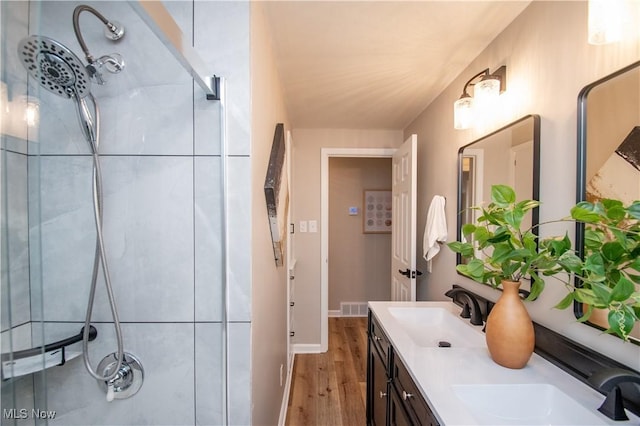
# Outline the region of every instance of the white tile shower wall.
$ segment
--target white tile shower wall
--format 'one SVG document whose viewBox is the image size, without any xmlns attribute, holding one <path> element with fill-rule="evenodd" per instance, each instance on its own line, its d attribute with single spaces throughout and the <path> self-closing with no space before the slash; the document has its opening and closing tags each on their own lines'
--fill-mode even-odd
<svg viewBox="0 0 640 426">
<path fill-rule="evenodd" d="M 211 303 L 222 298 L 222 287 L 224 279 L 223 272 L 221 217 L 222 213 L 222 205 L 220 157 L 195 157 L 195 202 L 194 206 L 195 236 L 195 310 L 195 321 L 222 321 L 222 303 Z"/>
<path fill-rule="evenodd" d="M 194 323 L 136 323 L 122 325 L 126 350 L 136 356 L 144 366 L 144 382 L 138 393 L 131 398 L 107 402 L 104 392 L 96 381 L 87 374 L 81 358 L 73 359 L 63 366 L 47 369 L 48 395 L 48 410 L 56 410 L 57 416 L 48 424 L 69 426 L 76 425 L 193 425 L 195 416 L 194 409 L 194 378 L 196 374 L 194 366 Z M 94 368 L 104 356 L 114 351 L 116 344 L 112 324 L 94 324 L 98 330 L 98 339 L 90 343 L 90 355 Z M 75 333 L 77 324 L 48 323 L 46 334 L 54 339 Z"/>
<path fill-rule="evenodd" d="M 1 317 L 2 331 L 30 321 L 29 284 L 29 259 L 27 206 L 27 155 L 5 151 L 1 154 L 6 157 L 2 179 L 4 179 L 2 191 L 6 191 L 7 206 L 2 215 L 3 229 L 8 229 L 7 236 L 3 243 L 2 251 L 6 250 L 2 264 L 2 302 Z M 6 258 L 11 262 L 4 262 Z"/>
<path fill-rule="evenodd" d="M 250 219 L 251 215 L 251 206 L 248 200 L 251 189 L 250 184 L 250 173 L 251 161 L 249 157 L 230 157 L 228 161 L 228 177 L 230 190 L 228 196 L 228 237 L 230 244 L 228 256 L 229 262 L 229 278 L 228 289 L 230 302 L 228 316 L 230 321 L 251 321 L 251 261 L 250 257 L 251 235 Z"/>
<path fill-rule="evenodd" d="M 108 424 L 112 425 L 167 424 L 217 424 L 221 416 L 222 336 L 221 311 L 222 301 L 219 174 L 220 170 L 220 103 L 203 100 L 203 94 L 125 2 L 89 2 L 105 14 L 124 23 L 128 30 L 127 36 L 115 46 L 105 41 L 87 13 L 81 20 L 87 43 L 96 55 L 117 51 L 127 59 L 127 68 L 102 87 L 92 87 L 101 108 L 101 145 L 105 192 L 104 227 L 115 293 L 123 323 L 126 350 L 140 357 L 145 367 L 145 384 L 136 397 L 107 404 L 104 393 L 86 373 L 80 359 L 47 371 L 49 408 L 62 414 L 49 424 Z M 42 127 L 41 150 L 42 156 L 42 225 L 31 232 L 42 231 L 46 334 L 51 341 L 77 333 L 84 315 L 95 245 L 91 204 L 91 160 L 88 149 L 79 130 L 72 102 L 43 91 L 41 109 L 48 112 Z M 250 239 L 249 82 L 249 5 L 235 2 L 196 2 L 195 38 L 203 42 L 197 48 L 213 73 L 227 78 L 229 153 L 243 156 L 229 159 L 230 231 L 229 286 L 235 288 L 229 295 L 232 316 L 242 323 L 229 324 L 230 400 L 230 423 L 250 424 L 250 303 L 249 251 Z M 57 39 L 79 53 L 69 20 L 76 2 L 43 2 L 39 32 Z M 115 350 L 113 326 L 96 322 L 100 336 L 90 347 L 94 366 L 108 352 Z M 187 36 L 192 35 L 192 2 L 166 2 L 167 6 Z M 103 283 L 99 283 L 94 319 L 110 321 Z"/>
<path fill-rule="evenodd" d="M 249 35 L 250 11 L 250 2 L 210 2 L 196 1 L 194 8 L 194 44 L 210 72 L 226 79 L 227 87 L 227 120 L 228 154 L 232 156 L 243 155 L 250 155 L 250 131 L 251 127 L 250 106 L 250 39 Z M 209 145 L 206 138 L 196 138 L 196 154 L 215 154 L 217 147 Z M 207 126 L 205 117 L 205 123 L 196 122 L 196 127 Z M 202 118 L 198 114 L 196 119 Z"/>
<path fill-rule="evenodd" d="M 227 223 L 229 250 L 227 254 L 229 279 L 227 286 L 229 305 L 228 319 L 233 322 L 228 326 L 229 340 L 229 371 L 228 418 L 230 425 L 251 425 L 251 385 L 250 381 L 251 327 L 251 255 L 251 184 L 250 139 L 251 135 L 250 70 L 250 2 L 208 2 L 196 1 L 194 5 L 194 44 L 211 73 L 225 78 L 227 101 L 225 106 L 227 119 L 227 162 L 228 212 Z M 214 132 L 219 124 L 214 117 L 201 110 L 196 87 L 195 149 L 196 155 L 215 154 L 218 147 L 209 143 L 210 138 L 206 135 L 207 131 Z"/>
<path fill-rule="evenodd" d="M 224 425 L 222 400 L 214 396 L 224 393 L 222 374 L 224 370 L 222 352 L 223 348 L 221 344 L 223 337 L 221 323 L 195 323 L 195 369 L 196 373 L 195 392 L 196 416 L 195 425 Z"/>
<path fill-rule="evenodd" d="M 115 52 L 121 54 L 125 61 L 125 69 L 117 75 L 103 73 L 108 83 L 102 86 L 91 84 L 91 90 L 100 104 L 101 124 L 101 153 L 109 154 L 193 155 L 193 130 L 192 80 L 171 54 L 131 8 L 125 2 L 87 2 L 106 16 L 122 23 L 126 30 L 125 36 L 116 43 L 106 40 L 96 18 L 89 13 L 81 13 L 80 24 L 85 41 L 94 57 Z M 59 153 L 76 154 L 89 153 L 88 145 L 78 130 L 77 119 L 67 119 L 75 116 L 75 107 L 71 101 L 41 90 L 42 109 L 52 113 L 42 115 L 40 129 L 43 134 L 62 134 L 57 138 L 48 140 L 42 147 L 42 153 Z M 73 9 L 80 3 L 63 1 L 42 2 L 42 8 L 32 7 L 33 32 L 55 39 L 70 49 L 84 62 L 84 57 L 71 28 Z M 167 7 L 176 17 L 187 35 L 192 33 L 191 4 L 187 2 L 168 2 Z"/>
</svg>

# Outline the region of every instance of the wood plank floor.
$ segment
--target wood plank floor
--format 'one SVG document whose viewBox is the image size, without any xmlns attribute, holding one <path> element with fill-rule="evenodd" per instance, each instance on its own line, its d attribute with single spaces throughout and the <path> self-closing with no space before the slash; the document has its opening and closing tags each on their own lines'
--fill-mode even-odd
<svg viewBox="0 0 640 426">
<path fill-rule="evenodd" d="M 287 426 L 351 426 L 364 425 L 366 421 L 366 410 L 367 318 L 329 318 L 329 335 L 328 352 L 321 354 L 296 354 L 286 422 Z"/>
</svg>

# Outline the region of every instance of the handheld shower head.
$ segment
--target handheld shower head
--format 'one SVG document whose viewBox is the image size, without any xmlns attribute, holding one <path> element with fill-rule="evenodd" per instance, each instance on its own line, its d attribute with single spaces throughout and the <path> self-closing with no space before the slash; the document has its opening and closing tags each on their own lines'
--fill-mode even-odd
<svg viewBox="0 0 640 426">
<path fill-rule="evenodd" d="M 86 139 L 92 146 L 92 150 L 96 149 L 93 145 L 97 139 L 97 124 L 94 116 L 96 109 L 95 102 L 90 92 L 89 74 L 79 58 L 70 50 L 58 42 L 47 37 L 34 35 L 21 40 L 18 46 L 18 53 L 24 66 L 43 88 L 59 96 L 69 99 L 74 99 L 81 129 Z M 85 100 L 88 95 L 93 105 L 93 112 Z"/>
<path fill-rule="evenodd" d="M 39 82 L 42 87 L 51 92 L 65 98 L 83 98 L 90 93 L 89 76 L 81 60 L 70 50 L 59 42 L 43 36 L 33 35 L 20 40 L 18 47 L 18 55 L 23 65 L 34 78 Z"/>
</svg>

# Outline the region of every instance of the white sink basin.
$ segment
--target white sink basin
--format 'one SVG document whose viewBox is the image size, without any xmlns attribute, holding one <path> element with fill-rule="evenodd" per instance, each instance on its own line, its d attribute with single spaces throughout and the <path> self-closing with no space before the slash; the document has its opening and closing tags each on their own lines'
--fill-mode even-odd
<svg viewBox="0 0 640 426">
<path fill-rule="evenodd" d="M 415 344 L 421 347 L 438 347 L 441 342 L 447 342 L 453 347 L 482 347 L 486 346 L 484 334 L 480 333 L 481 326 L 472 326 L 463 322 L 469 320 L 463 320 L 457 315 L 444 308 L 436 307 L 389 307 L 388 310 L 391 315 L 402 327 Z"/>
<path fill-rule="evenodd" d="M 596 425 L 605 423 L 597 414 L 579 404 L 573 399 L 553 385 L 547 384 L 486 384 L 482 385 L 452 385 L 455 394 L 477 421 L 477 424 L 490 425 Z"/>
</svg>

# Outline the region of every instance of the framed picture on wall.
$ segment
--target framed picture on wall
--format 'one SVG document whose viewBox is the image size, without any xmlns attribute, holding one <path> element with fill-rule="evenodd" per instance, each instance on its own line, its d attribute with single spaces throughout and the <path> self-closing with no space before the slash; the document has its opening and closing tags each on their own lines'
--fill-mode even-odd
<svg viewBox="0 0 640 426">
<path fill-rule="evenodd" d="M 276 266 L 282 266 L 284 262 L 284 245 L 286 241 L 286 224 L 289 199 L 286 165 L 285 145 L 284 126 L 282 122 L 276 125 L 265 181 L 264 188 L 269 225 L 273 247 L 274 257 Z"/>
<path fill-rule="evenodd" d="M 392 219 L 392 190 L 364 190 L 363 199 L 363 233 L 391 233 Z"/>
</svg>

